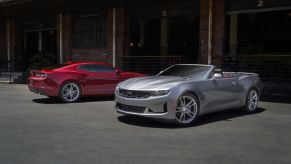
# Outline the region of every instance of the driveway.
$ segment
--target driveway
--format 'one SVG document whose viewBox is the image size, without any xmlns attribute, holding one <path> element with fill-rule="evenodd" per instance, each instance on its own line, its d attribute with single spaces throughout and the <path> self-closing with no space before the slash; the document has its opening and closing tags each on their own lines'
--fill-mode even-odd
<svg viewBox="0 0 291 164">
<path fill-rule="evenodd" d="M 195 126 L 184 128 L 177 127 L 170 124 L 161 123 L 150 119 L 118 115 L 115 111 L 113 98 L 109 97 L 101 98 L 87 98 L 76 104 L 64 104 L 56 100 L 52 100 L 40 95 L 29 92 L 26 85 L 18 85 L 0 84 L 0 164 L 82 164 L 119 163 L 130 164 L 157 163 L 194 164 L 205 163 L 209 164 L 224 163 L 236 164 L 257 163 L 291 163 L 291 104 L 262 102 L 258 113 L 248 115 L 235 111 L 226 111 L 208 115 L 201 117 Z"/>
</svg>

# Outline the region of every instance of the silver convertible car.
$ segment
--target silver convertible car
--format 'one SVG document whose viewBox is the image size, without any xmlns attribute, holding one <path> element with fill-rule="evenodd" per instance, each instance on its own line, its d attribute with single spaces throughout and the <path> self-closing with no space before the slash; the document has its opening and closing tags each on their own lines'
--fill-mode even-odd
<svg viewBox="0 0 291 164">
<path fill-rule="evenodd" d="M 235 72 L 223 72 L 214 66 L 210 65 L 184 64 L 177 65 L 174 65 L 162 71 L 156 76 L 133 78 L 119 83 L 115 91 L 116 111 L 123 114 L 135 115 L 170 121 L 174 121 L 178 124 L 183 125 L 188 125 L 194 122 L 198 116 L 208 113 L 228 109 L 234 109 L 240 107 L 247 112 L 252 112 L 256 111 L 258 105 L 260 88 L 260 79 L 258 75 L 253 73 Z"/>
</svg>

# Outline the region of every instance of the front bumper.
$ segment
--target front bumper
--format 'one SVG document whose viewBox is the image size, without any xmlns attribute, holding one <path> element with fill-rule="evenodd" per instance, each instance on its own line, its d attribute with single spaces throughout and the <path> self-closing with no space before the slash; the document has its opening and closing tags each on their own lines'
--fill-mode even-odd
<svg viewBox="0 0 291 164">
<path fill-rule="evenodd" d="M 115 107 L 117 112 L 123 114 L 135 115 L 144 117 L 160 119 L 173 120 L 175 119 L 175 108 L 174 104 L 176 103 L 171 103 L 169 100 L 169 95 L 155 97 L 151 97 L 143 99 L 128 98 L 122 97 L 117 94 L 116 93 L 115 98 L 116 105 Z"/>
</svg>

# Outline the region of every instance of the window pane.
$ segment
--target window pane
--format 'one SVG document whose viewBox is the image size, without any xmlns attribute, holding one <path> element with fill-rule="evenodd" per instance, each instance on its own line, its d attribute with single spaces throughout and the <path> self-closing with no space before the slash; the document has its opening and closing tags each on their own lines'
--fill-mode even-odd
<svg viewBox="0 0 291 164">
<path fill-rule="evenodd" d="M 106 25 L 105 27 L 106 21 L 106 12 L 101 13 L 103 14 L 95 14 L 83 17 L 78 16 L 73 18 L 73 37 L 72 35 L 73 43 L 73 48 L 87 49 L 90 48 L 105 48 L 107 44 L 106 37 Z"/>
</svg>

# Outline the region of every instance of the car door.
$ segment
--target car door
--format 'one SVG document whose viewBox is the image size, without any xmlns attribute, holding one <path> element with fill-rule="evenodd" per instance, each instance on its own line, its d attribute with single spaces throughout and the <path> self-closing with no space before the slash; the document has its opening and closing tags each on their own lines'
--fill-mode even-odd
<svg viewBox="0 0 291 164">
<path fill-rule="evenodd" d="M 82 78 L 83 93 L 81 94 L 88 95 L 94 95 L 94 94 L 96 91 L 96 85 L 98 85 L 99 73 L 94 64 L 83 64 L 78 67 L 78 70 L 82 72 L 84 75 L 83 80 Z"/>
<path fill-rule="evenodd" d="M 102 92 L 103 94 L 107 94 L 109 95 L 114 94 L 114 91 L 117 85 L 121 80 L 118 75 L 115 68 L 110 66 L 102 65 L 100 68 L 98 86 L 96 86 L 98 91 Z"/>
<path fill-rule="evenodd" d="M 238 95 L 240 92 L 240 88 L 237 82 L 237 78 L 235 77 L 230 77 L 230 78 L 210 79 L 205 83 L 204 82 L 205 86 L 204 95 L 206 96 L 207 100 L 206 106 L 206 110 L 209 110 L 209 112 L 236 107 L 239 102 L 240 98 Z"/>
<path fill-rule="evenodd" d="M 114 93 L 114 90 L 116 86 L 119 81 L 118 77 L 115 71 L 115 68 L 106 65 L 98 64 L 87 64 L 79 67 L 79 70 L 87 72 L 84 81 L 84 86 L 85 94 L 88 95 L 110 95 Z"/>
</svg>

